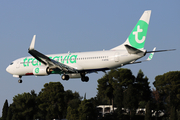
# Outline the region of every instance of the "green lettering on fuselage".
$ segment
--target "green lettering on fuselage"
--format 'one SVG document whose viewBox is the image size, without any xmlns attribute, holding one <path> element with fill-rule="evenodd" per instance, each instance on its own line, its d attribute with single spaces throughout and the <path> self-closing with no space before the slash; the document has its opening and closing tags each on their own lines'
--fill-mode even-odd
<svg viewBox="0 0 180 120">
<path fill-rule="evenodd" d="M 72 55 L 70 54 L 63 57 L 64 56 L 57 56 L 53 57 L 51 56 L 48 58 L 55 60 L 64 64 L 65 60 L 68 65 L 69 61 L 71 63 L 76 63 L 77 55 Z M 37 59 L 33 58 L 27 58 L 27 57 L 23 59 L 23 66 L 25 67 L 30 66 L 30 64 L 33 66 L 40 66 L 41 65 L 41 61 L 40 63 Z"/>
</svg>

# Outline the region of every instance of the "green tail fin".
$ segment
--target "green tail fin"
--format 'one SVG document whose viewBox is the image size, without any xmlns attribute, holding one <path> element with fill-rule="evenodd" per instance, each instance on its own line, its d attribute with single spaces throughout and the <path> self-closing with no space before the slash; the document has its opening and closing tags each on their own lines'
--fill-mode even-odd
<svg viewBox="0 0 180 120">
<path fill-rule="evenodd" d="M 125 48 L 124 45 L 129 45 L 137 49 L 143 49 L 144 47 L 145 42 L 146 38 L 147 31 L 148 27 L 151 14 L 151 10 L 146 10 L 148 11 L 144 11 L 144 12 L 136 25 L 132 31 L 127 39 L 123 44 L 116 47 L 110 50 L 123 49 Z"/>
<path fill-rule="evenodd" d="M 130 45 L 135 48 L 140 49 L 144 48 L 145 40 L 146 40 L 146 36 L 148 28 L 150 17 L 151 13 L 150 9 L 149 11 L 145 11 L 136 25 L 131 33 L 128 38 Z"/>
</svg>

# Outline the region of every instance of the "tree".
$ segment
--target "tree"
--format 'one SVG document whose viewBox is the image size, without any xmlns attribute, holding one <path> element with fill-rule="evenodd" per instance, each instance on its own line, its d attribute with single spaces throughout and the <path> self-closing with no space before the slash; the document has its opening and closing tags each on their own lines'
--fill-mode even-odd
<svg viewBox="0 0 180 120">
<path fill-rule="evenodd" d="M 148 79 L 147 77 L 144 77 L 144 72 L 143 74 L 142 70 L 139 70 L 139 71 L 136 78 L 135 86 L 138 91 L 138 94 L 137 94 L 140 107 L 143 108 L 144 108 L 147 103 L 151 98 L 151 92 L 149 84 Z"/>
<path fill-rule="evenodd" d="M 66 107 L 65 106 L 64 97 L 65 91 L 64 93 L 64 88 L 60 82 L 49 82 L 51 83 L 46 83 L 44 86 L 44 87 L 39 94 L 38 98 L 39 100 L 39 106 L 38 106 L 41 111 L 41 114 L 46 115 L 46 119 L 51 119 L 56 118 L 61 119 L 63 116 L 63 111 L 64 111 Z"/>
<path fill-rule="evenodd" d="M 11 104 L 10 107 L 9 107 L 7 116 L 6 120 L 11 120 L 13 115 L 11 107 Z"/>
<path fill-rule="evenodd" d="M 170 120 L 177 120 L 177 116 L 175 107 L 173 106 L 171 107 Z"/>
<path fill-rule="evenodd" d="M 123 91 L 122 87 L 118 86 L 117 86 L 114 92 L 115 97 L 114 100 L 115 103 L 117 107 L 117 111 L 116 109 L 117 113 L 117 116 L 118 120 L 123 120 L 123 115 L 122 111 L 123 105 L 123 100 L 124 96 L 123 95 Z"/>
<path fill-rule="evenodd" d="M 110 98 L 115 102 L 113 102 L 117 108 L 118 119 L 122 119 L 123 118 L 122 111 L 123 104 L 124 94 L 124 90 L 125 92 L 128 88 L 128 85 L 133 84 L 134 84 L 135 80 L 135 78 L 131 71 L 131 70 L 123 68 L 119 68 L 121 69 L 113 69 L 107 73 L 101 78 L 98 81 L 98 86 L 97 90 L 98 90 L 97 98 L 100 104 L 103 104 L 108 102 L 104 102 L 108 97 L 110 102 Z"/>
<path fill-rule="evenodd" d="M 129 118 L 133 118 L 135 114 L 135 112 L 138 107 L 138 101 L 137 94 L 137 90 L 131 83 L 128 87 L 128 88 L 124 93 L 124 97 L 123 104 L 124 102 L 124 107 L 130 110 L 130 115 L 131 117 Z"/>
<path fill-rule="evenodd" d="M 156 76 L 155 78 L 155 82 L 153 83 L 159 93 L 161 98 L 163 98 L 163 103 L 166 103 L 166 107 L 168 107 L 168 108 L 172 106 L 176 107 L 175 108 L 175 109 L 180 108 L 180 71 L 172 71 L 165 73 L 166 74 Z"/>
<path fill-rule="evenodd" d="M 146 111 L 145 116 L 145 120 L 151 120 L 151 102 L 149 100 L 146 105 Z"/>
<path fill-rule="evenodd" d="M 68 101 L 67 105 L 68 109 L 67 107 L 67 113 L 66 118 L 69 120 L 78 120 L 79 116 L 78 111 L 79 106 L 81 102 L 82 96 L 81 98 L 78 92 L 71 93 L 73 92 L 69 90 L 67 90 L 65 95 L 66 97 L 64 98 Z"/>
<path fill-rule="evenodd" d="M 8 102 L 6 98 L 2 111 L 2 120 L 6 120 L 8 112 L 8 107 L 9 109 L 8 105 Z"/>
<path fill-rule="evenodd" d="M 67 113 L 66 119 L 67 118 L 69 120 L 78 120 L 79 117 L 78 108 L 73 108 L 70 106 L 68 106 Z"/>
<path fill-rule="evenodd" d="M 108 74 L 105 74 L 102 78 L 98 79 L 98 86 L 97 91 L 98 89 L 98 95 L 97 95 L 99 99 L 100 99 L 103 104 L 108 104 L 108 102 L 107 102 L 109 98 L 109 102 L 111 105 L 111 100 L 113 96 L 112 97 L 113 93 L 113 89 L 111 83 L 109 79 Z"/>
<path fill-rule="evenodd" d="M 23 120 L 27 119 L 25 120 L 33 119 L 33 118 L 35 115 L 37 111 L 37 107 L 36 100 L 37 95 L 35 93 L 33 89 L 31 92 L 32 93 L 27 93 L 19 94 L 14 97 L 13 98 L 13 102 L 11 106 L 13 114 L 12 119 L 13 120 Z"/>
<path fill-rule="evenodd" d="M 118 93 L 118 91 L 115 91 L 119 89 L 117 88 L 122 88 L 124 92 L 126 90 L 129 84 L 133 84 L 135 80 L 135 78 L 132 74 L 131 70 L 123 68 L 119 68 L 121 69 L 113 69 L 106 74 L 101 78 L 98 81 L 98 86 L 97 91 L 98 89 L 98 95 L 96 96 L 103 98 L 107 98 L 111 99 L 113 98 L 115 93 Z"/>
<path fill-rule="evenodd" d="M 86 99 L 82 101 L 81 102 L 81 103 L 78 109 L 79 113 L 79 120 L 95 120 L 97 117 L 96 109 L 90 101 L 91 100 L 86 100 Z"/>
<path fill-rule="evenodd" d="M 164 109 L 163 100 L 162 98 L 164 97 L 160 96 L 160 94 L 158 90 L 156 89 L 157 90 L 153 89 L 152 90 L 152 100 L 153 106 L 152 104 L 152 109 L 156 111 L 156 113 L 155 114 L 156 120 L 158 116 L 158 112 L 157 111 L 162 110 Z"/>
</svg>

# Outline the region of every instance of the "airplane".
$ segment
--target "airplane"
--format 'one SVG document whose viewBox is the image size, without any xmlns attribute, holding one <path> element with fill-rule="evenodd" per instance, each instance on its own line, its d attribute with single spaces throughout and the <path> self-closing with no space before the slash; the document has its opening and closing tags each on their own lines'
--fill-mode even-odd
<svg viewBox="0 0 180 120">
<path fill-rule="evenodd" d="M 22 84 L 22 76 L 27 76 L 31 75 L 40 76 L 46 76 L 52 74 L 57 74 L 61 75 L 62 80 L 68 80 L 71 78 L 82 78 L 80 79 L 84 82 L 88 82 L 89 81 L 89 77 L 85 75 L 91 73 L 101 71 L 106 72 L 106 70 L 115 69 L 126 65 L 144 62 L 145 61 L 149 61 L 153 58 L 154 52 L 157 52 L 170 51 L 175 49 L 163 50 L 155 51 L 156 47 L 151 51 L 147 51 L 144 47 L 147 31 L 149 24 L 151 14 L 151 10 L 146 10 L 142 15 L 132 31 L 129 36 L 124 43 L 113 48 L 109 50 L 98 51 L 86 52 L 82 52 L 70 53 L 70 52 L 62 54 L 55 54 L 45 55 L 36 50 L 35 49 L 35 43 L 36 35 L 34 35 L 29 48 L 27 52 L 33 56 L 20 58 L 12 62 L 6 69 L 6 71 L 13 75 L 13 77 L 17 77 L 19 78 L 18 82 Z M 144 56 L 148 53 L 150 53 L 149 57 L 146 60 L 142 61 L 136 61 Z"/>
</svg>

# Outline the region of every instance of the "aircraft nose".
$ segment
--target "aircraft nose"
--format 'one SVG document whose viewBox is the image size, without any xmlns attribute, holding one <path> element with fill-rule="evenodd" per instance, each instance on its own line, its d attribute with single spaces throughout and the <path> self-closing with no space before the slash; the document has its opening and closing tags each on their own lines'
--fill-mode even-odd
<svg viewBox="0 0 180 120">
<path fill-rule="evenodd" d="M 10 67 L 9 65 L 6 69 L 7 72 L 10 73 Z"/>
</svg>

